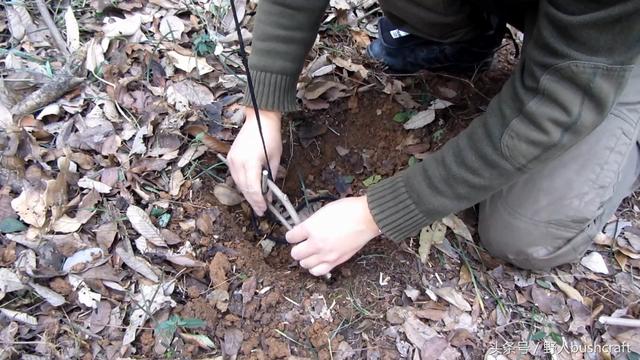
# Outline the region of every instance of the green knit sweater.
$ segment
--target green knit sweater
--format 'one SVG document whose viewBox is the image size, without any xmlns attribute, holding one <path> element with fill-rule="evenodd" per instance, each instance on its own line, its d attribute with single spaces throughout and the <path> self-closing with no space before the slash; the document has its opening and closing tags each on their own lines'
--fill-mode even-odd
<svg viewBox="0 0 640 360">
<path fill-rule="evenodd" d="M 368 194 L 369 207 L 377 224 L 390 239 L 399 240 L 415 234 L 424 226 L 449 214 L 476 204 L 533 169 L 557 157 L 596 128 L 606 117 L 626 83 L 634 65 L 638 64 L 640 55 L 640 0 L 548 0 L 538 2 L 533 24 L 526 31 L 526 41 L 521 60 L 503 89 L 491 102 L 486 112 L 474 120 L 467 129 L 421 162 L 370 188 Z M 260 108 L 285 112 L 296 109 L 296 84 L 307 53 L 314 41 L 329 0 L 260 0 L 258 8 L 250 64 Z M 448 17 L 438 16 L 444 11 L 434 11 L 434 6 L 447 6 L 447 1 L 423 0 L 382 0 L 383 11 L 397 22 L 402 21 L 411 32 L 438 40 L 453 40 L 467 37 L 471 28 L 457 27 L 450 31 L 442 23 L 462 21 L 453 11 Z M 460 16 L 466 16 L 462 6 Z M 462 2 L 450 1 L 453 6 Z"/>
</svg>

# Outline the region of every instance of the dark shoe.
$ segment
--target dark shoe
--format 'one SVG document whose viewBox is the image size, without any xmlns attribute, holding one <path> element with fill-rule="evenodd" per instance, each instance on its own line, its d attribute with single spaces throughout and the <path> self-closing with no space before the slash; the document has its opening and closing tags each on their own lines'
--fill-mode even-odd
<svg viewBox="0 0 640 360">
<path fill-rule="evenodd" d="M 381 17 L 378 25 L 379 37 L 367 47 L 367 52 L 370 57 L 385 64 L 390 71 L 397 73 L 413 73 L 420 70 L 441 71 L 463 74 L 472 73 L 488 69 L 490 66 L 495 52 L 501 44 L 504 36 L 506 27 L 505 23 L 500 21 L 488 31 L 469 40 L 452 43 L 444 43 L 425 39 L 401 30 L 391 23 L 387 17 Z"/>
</svg>

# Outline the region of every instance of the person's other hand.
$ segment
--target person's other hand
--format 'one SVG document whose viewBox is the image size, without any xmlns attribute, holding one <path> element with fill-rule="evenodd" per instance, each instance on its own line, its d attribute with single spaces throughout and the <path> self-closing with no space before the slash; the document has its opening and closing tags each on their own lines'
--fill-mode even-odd
<svg viewBox="0 0 640 360">
<path fill-rule="evenodd" d="M 267 165 L 257 122 L 253 108 L 246 107 L 246 119 L 244 124 L 232 145 L 227 157 L 229 168 L 237 188 L 241 191 L 258 216 L 262 216 L 268 208 L 261 190 L 261 177 L 263 167 Z M 281 113 L 261 110 L 260 115 L 262 128 L 271 170 L 275 178 L 282 153 L 281 124 Z"/>
<path fill-rule="evenodd" d="M 381 233 L 371 214 L 365 196 L 346 198 L 329 203 L 302 223 L 296 226 L 286 234 L 286 238 L 289 243 L 298 243 L 291 249 L 291 256 L 298 261 L 300 266 L 308 270 L 313 276 L 320 276 L 329 272 L 333 268 L 349 259 L 373 238 Z"/>
</svg>

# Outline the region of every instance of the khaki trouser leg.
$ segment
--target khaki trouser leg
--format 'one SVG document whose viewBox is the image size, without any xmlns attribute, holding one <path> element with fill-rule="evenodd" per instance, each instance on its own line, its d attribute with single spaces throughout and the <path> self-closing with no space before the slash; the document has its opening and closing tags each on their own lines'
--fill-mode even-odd
<svg viewBox="0 0 640 360">
<path fill-rule="evenodd" d="M 619 100 L 603 123 L 584 139 L 551 163 L 526 175 L 521 179 L 494 194 L 480 205 L 479 233 L 482 242 L 489 252 L 522 268 L 543 270 L 578 260 L 591 244 L 594 237 L 619 206 L 620 202 L 638 186 L 640 173 L 640 148 L 638 144 L 640 129 L 640 67 L 636 67 L 628 84 Z"/>
</svg>

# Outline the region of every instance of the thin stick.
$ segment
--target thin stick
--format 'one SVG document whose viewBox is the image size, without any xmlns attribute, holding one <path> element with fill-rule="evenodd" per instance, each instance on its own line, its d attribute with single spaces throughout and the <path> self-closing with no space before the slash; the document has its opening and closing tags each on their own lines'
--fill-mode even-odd
<svg viewBox="0 0 640 360">
<path fill-rule="evenodd" d="M 640 328 L 640 319 L 619 318 L 607 316 L 602 316 L 599 318 L 599 322 L 604 325 L 608 325 L 619 326 L 625 327 Z"/>
<path fill-rule="evenodd" d="M 63 38 L 52 17 L 47 6 L 44 2 L 44 0 L 35 0 L 38 9 L 43 19 L 43 20 L 51 34 L 54 42 L 56 46 L 66 57 L 70 56 L 70 53 Z"/>
</svg>

